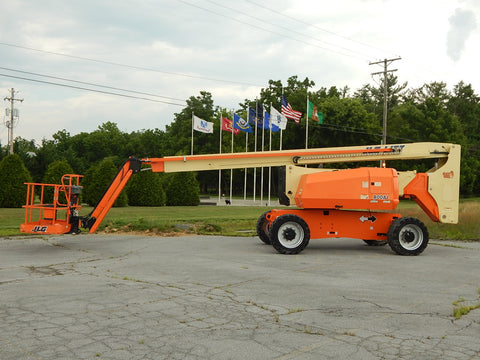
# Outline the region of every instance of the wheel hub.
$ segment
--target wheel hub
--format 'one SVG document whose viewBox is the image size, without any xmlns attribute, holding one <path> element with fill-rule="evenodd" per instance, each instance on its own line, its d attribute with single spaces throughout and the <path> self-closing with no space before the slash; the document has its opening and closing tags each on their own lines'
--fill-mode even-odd
<svg viewBox="0 0 480 360">
<path fill-rule="evenodd" d="M 415 235 L 412 231 L 406 230 L 403 235 L 403 239 L 407 242 L 410 243 L 415 240 Z"/>
<path fill-rule="evenodd" d="M 296 237 L 296 233 L 294 229 L 290 228 L 286 228 L 283 232 L 283 237 L 287 240 L 291 241 L 292 240 Z"/>
</svg>

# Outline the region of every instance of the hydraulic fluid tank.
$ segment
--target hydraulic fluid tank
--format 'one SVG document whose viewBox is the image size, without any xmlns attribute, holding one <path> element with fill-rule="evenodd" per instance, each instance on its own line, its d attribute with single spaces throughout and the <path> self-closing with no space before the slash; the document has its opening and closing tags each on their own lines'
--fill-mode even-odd
<svg viewBox="0 0 480 360">
<path fill-rule="evenodd" d="M 310 174 L 306 174 L 301 177 L 295 197 L 295 202 L 298 207 L 311 209 L 315 208 L 320 209 L 356 209 L 379 210 L 392 210 L 396 208 L 399 202 L 399 194 L 398 175 L 395 169 L 389 168 L 358 168 L 344 170 L 326 171 Z"/>
</svg>

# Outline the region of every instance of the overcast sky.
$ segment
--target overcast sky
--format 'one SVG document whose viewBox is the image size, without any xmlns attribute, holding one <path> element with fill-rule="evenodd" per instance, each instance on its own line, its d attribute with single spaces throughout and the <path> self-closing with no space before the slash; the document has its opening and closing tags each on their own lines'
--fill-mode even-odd
<svg viewBox="0 0 480 360">
<path fill-rule="evenodd" d="M 106 121 L 113 121 L 125 132 L 156 128 L 163 129 L 185 105 L 184 100 L 204 90 L 212 93 L 215 105 L 233 109 L 246 98 L 254 98 L 270 79 L 285 81 L 295 74 L 302 80 L 307 77 L 315 82 L 315 90 L 321 87 L 349 87 L 352 93 L 365 84 L 372 84 L 379 79 L 370 75 L 384 69 L 379 65 L 369 65 L 370 62 L 401 57 L 388 67 L 395 70 L 400 82 L 408 81 L 411 88 L 433 81 L 445 81 L 450 89 L 461 80 L 472 85 L 478 95 L 480 88 L 478 65 L 480 54 L 480 0 L 470 0 L 246 0 L 39 0 L 2 1 L 0 16 L 0 97 L 10 97 L 10 87 L 18 91 L 14 96 L 25 100 L 16 104 L 20 115 L 13 135 L 39 141 L 64 128 L 73 135 L 83 131 L 90 132 Z M 43 83 L 37 81 L 56 83 L 155 100 L 151 101 L 118 96 Z M 0 133 L 1 145 L 7 144 L 6 116 L 2 109 Z"/>
</svg>

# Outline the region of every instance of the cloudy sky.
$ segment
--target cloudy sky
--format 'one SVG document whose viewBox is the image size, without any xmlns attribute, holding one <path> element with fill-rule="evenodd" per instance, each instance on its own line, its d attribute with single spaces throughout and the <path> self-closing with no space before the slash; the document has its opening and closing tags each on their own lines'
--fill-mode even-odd
<svg viewBox="0 0 480 360">
<path fill-rule="evenodd" d="M 478 63 L 480 56 L 480 0 L 474 0 L 212 0 L 16 0 L 2 3 L 0 15 L 0 98 L 9 97 L 11 88 L 18 92 L 14 96 L 25 100 L 16 104 L 20 115 L 13 135 L 39 141 L 64 128 L 73 135 L 83 131 L 90 132 L 106 121 L 116 122 L 120 129 L 127 132 L 144 129 L 164 128 L 185 105 L 184 100 L 204 90 L 211 93 L 216 105 L 232 109 L 246 98 L 254 98 L 270 79 L 286 81 L 290 76 L 308 77 L 316 83 L 316 87 L 348 86 L 352 92 L 366 84 L 373 84 L 379 79 L 370 75 L 384 68 L 369 63 L 385 59 L 402 58 L 390 65 L 389 69 L 395 69 L 400 82 L 408 81 L 411 88 L 433 81 L 444 81 L 450 89 L 460 81 L 470 83 L 478 94 L 480 90 Z M 0 144 L 7 144 L 6 116 L 1 110 Z"/>
</svg>

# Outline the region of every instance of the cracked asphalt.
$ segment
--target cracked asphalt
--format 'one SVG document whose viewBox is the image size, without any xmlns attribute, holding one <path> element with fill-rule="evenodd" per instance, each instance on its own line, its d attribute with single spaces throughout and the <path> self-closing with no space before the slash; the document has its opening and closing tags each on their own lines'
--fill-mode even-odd
<svg viewBox="0 0 480 360">
<path fill-rule="evenodd" d="M 80 235 L 0 238 L 0 360 L 38 359 L 480 359 L 480 309 L 475 309 L 457 319 L 453 316 L 454 302 L 459 306 L 471 306 L 480 303 L 480 243 L 432 242 L 419 257 L 396 256 L 388 247 L 369 247 L 361 241 L 348 239 L 313 240 L 303 253 L 293 256 L 281 255 L 255 238 L 197 236 L 161 237 L 130 235 Z"/>
</svg>

